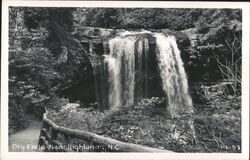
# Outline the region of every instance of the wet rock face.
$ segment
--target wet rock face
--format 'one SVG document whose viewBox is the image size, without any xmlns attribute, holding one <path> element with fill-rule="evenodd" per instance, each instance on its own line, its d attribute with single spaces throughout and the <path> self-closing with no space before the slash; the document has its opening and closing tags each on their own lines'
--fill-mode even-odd
<svg viewBox="0 0 250 160">
<path fill-rule="evenodd" d="M 119 30 L 112 29 L 108 29 L 93 27 L 83 27 L 79 29 L 78 28 L 77 32 L 72 33 L 74 34 L 77 35 L 80 37 L 89 37 L 96 38 L 107 37 L 113 35 L 119 31 Z"/>
</svg>

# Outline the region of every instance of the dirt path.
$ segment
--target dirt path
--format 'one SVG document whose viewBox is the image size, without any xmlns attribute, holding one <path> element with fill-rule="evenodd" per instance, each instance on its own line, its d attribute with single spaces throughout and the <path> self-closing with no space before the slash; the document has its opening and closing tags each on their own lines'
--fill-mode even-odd
<svg viewBox="0 0 250 160">
<path fill-rule="evenodd" d="M 37 147 L 39 137 L 40 133 L 41 125 L 42 124 L 41 121 L 36 118 L 32 115 L 27 115 L 26 117 L 28 124 L 27 128 L 21 131 L 15 133 L 9 136 L 9 151 L 12 152 L 35 152 Z"/>
</svg>

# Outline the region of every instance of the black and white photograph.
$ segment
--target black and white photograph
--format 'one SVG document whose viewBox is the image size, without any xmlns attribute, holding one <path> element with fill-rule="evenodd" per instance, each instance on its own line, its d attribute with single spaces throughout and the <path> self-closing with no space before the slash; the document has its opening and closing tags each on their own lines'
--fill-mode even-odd
<svg viewBox="0 0 250 160">
<path fill-rule="evenodd" d="M 79 153 L 83 155 L 87 153 L 93 153 L 97 156 L 102 153 L 155 153 L 164 155 L 186 153 L 220 153 L 228 155 L 236 153 L 240 155 L 247 150 L 249 146 L 245 144 L 249 133 L 248 113 L 249 109 L 249 47 L 249 27 L 245 33 L 244 26 L 250 26 L 244 20 L 245 13 L 242 7 L 221 7 L 210 5 L 210 7 L 171 7 L 163 3 L 156 7 L 149 5 L 144 6 L 114 5 L 110 2 L 102 2 L 97 5 L 84 5 L 85 2 L 76 2 L 80 5 L 64 6 L 46 6 L 12 5 L 7 6 L 8 11 L 6 21 L 7 25 L 6 54 L 7 58 L 2 62 L 7 65 L 6 80 L 7 86 L 2 83 L 1 92 L 7 99 L 1 109 L 1 117 L 7 117 L 5 130 L 1 130 L 1 140 L 5 134 L 7 143 L 3 146 L 8 153 L 64 153 Z M 111 4 L 103 7 L 101 3 Z"/>
</svg>

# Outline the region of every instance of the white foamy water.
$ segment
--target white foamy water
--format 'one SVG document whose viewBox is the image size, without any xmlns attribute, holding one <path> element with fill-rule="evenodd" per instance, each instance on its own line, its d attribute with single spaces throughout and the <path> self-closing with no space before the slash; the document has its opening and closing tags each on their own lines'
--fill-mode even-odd
<svg viewBox="0 0 250 160">
<path fill-rule="evenodd" d="M 121 98 L 121 91 L 120 74 L 120 61 L 113 57 L 108 55 L 109 56 L 105 56 L 104 63 L 107 64 L 108 76 L 109 92 L 108 99 L 108 103 L 112 108 L 116 108 L 122 105 Z"/>
<path fill-rule="evenodd" d="M 118 37 L 115 38 L 110 40 L 109 43 L 110 52 L 108 56 L 105 56 L 105 63 L 107 64 L 108 72 L 109 78 L 108 76 L 109 88 L 109 105 L 113 108 L 120 107 L 118 106 L 125 105 L 130 105 L 134 103 L 134 85 L 135 77 L 134 73 L 135 67 L 134 57 L 135 43 L 136 39 L 132 36 L 129 36 L 124 38 Z"/>
<path fill-rule="evenodd" d="M 164 34 L 160 33 L 155 33 L 154 36 L 156 39 L 156 43 L 158 52 L 157 54 L 158 64 L 162 81 L 162 87 L 164 92 L 165 92 L 167 99 L 167 109 L 173 119 L 173 117 L 178 114 L 179 111 L 182 110 L 188 109 L 188 107 L 192 106 L 192 101 L 190 96 L 188 92 L 188 84 L 186 74 L 184 69 L 183 64 L 177 44 L 175 38 L 172 36 L 165 36 Z"/>
</svg>

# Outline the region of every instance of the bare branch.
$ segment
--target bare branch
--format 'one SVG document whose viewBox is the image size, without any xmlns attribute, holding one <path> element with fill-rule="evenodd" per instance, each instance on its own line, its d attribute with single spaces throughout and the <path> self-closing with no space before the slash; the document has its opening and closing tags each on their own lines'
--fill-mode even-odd
<svg viewBox="0 0 250 160">
<path fill-rule="evenodd" d="M 220 71 L 223 78 L 226 79 L 231 80 L 233 83 L 231 85 L 232 90 L 233 88 L 234 94 L 238 94 L 238 87 L 241 86 L 241 67 L 239 66 L 239 62 L 242 58 L 242 57 L 239 52 L 239 51 L 241 48 L 241 41 L 237 38 L 235 34 L 233 33 L 234 34 L 234 38 L 231 44 L 226 40 L 225 41 L 226 44 L 229 49 L 230 49 L 231 53 L 230 58 L 226 58 L 223 62 L 220 58 L 220 57 L 213 52 L 215 59 L 218 64 L 218 67 Z M 235 59 L 235 55 L 236 54 L 241 57 Z M 239 47 L 237 42 L 237 41 L 239 42 Z"/>
</svg>

